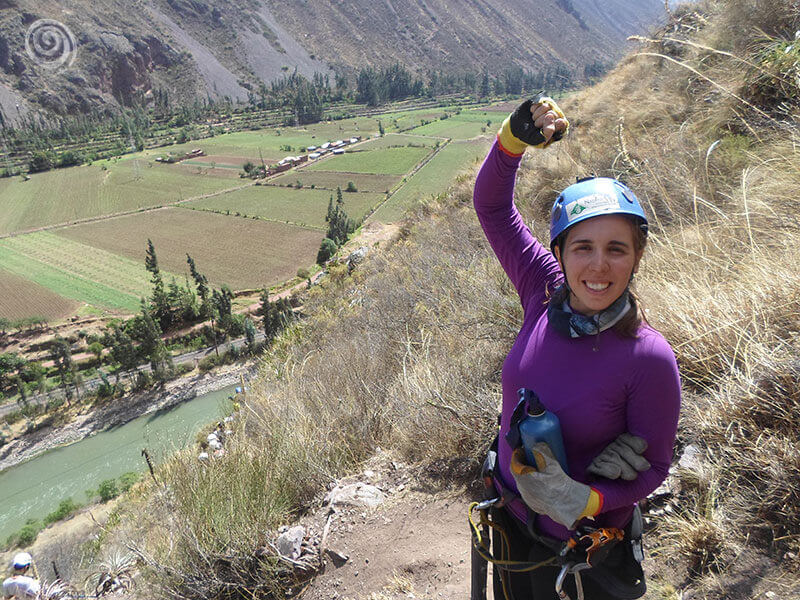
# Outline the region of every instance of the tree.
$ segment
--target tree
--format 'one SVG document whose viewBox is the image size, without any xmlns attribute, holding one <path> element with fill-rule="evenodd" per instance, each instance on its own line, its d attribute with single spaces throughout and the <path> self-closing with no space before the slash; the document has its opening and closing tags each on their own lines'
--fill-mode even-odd
<svg viewBox="0 0 800 600">
<path fill-rule="evenodd" d="M 356 186 L 354 182 L 352 181 L 348 181 L 345 191 L 350 193 L 358 191 Z"/>
<path fill-rule="evenodd" d="M 153 286 L 152 302 L 155 318 L 159 321 L 162 331 L 170 326 L 172 319 L 171 311 L 158 264 L 156 252 L 152 241 L 148 237 L 145 261 L 146 270 L 151 273 L 151 282 Z"/>
<path fill-rule="evenodd" d="M 261 291 L 260 299 L 261 303 L 258 312 L 261 317 L 267 343 L 272 342 L 291 320 L 293 314 L 289 300 L 285 298 L 278 299 L 274 301 L 269 301 L 269 292 L 265 289 Z"/>
<path fill-rule="evenodd" d="M 8 330 L 9 329 L 10 329 L 12 324 L 10 320 L 6 318 L 0 317 L 0 335 L 1 335 L 5 336 Z"/>
<path fill-rule="evenodd" d="M 92 353 L 95 357 L 98 364 L 101 362 L 102 354 L 104 347 L 100 342 L 96 341 L 88 345 L 87 350 Z"/>
<path fill-rule="evenodd" d="M 132 375 L 129 373 L 138 366 L 139 360 L 137 352 L 132 339 L 120 326 L 114 324 L 111 336 L 111 348 L 110 352 L 113 360 L 119 364 L 119 368 L 117 372 L 117 382 L 118 380 L 120 371 L 128 373 L 132 383 L 133 382 Z"/>
<path fill-rule="evenodd" d="M 197 293 L 201 301 L 200 311 L 202 316 L 208 316 L 209 307 L 207 303 L 208 299 L 208 293 L 207 278 L 197 271 L 195 262 L 191 256 L 187 253 L 187 262 L 189 266 L 191 275 L 197 286 Z"/>
<path fill-rule="evenodd" d="M 324 221 L 329 222 L 333 214 L 334 207 L 333 200 L 333 196 L 331 195 L 329 199 L 329 201 L 326 218 Z"/>
<path fill-rule="evenodd" d="M 67 384 L 72 379 L 74 372 L 74 364 L 72 358 L 70 345 L 67 341 L 60 337 L 56 337 L 51 347 L 51 359 L 53 360 L 58 372 L 62 387 L 64 388 L 67 404 L 70 405 L 70 401 L 72 394 Z"/>
<path fill-rule="evenodd" d="M 0 354 L 0 390 L 4 389 L 13 379 L 13 374 L 16 373 L 25 366 L 26 362 L 14 352 Z"/>
<path fill-rule="evenodd" d="M 327 237 L 323 239 L 316 258 L 317 264 L 322 265 L 332 257 L 336 252 L 338 248 L 336 242 Z"/>
<path fill-rule="evenodd" d="M 162 379 L 170 362 L 169 354 L 161 337 L 161 331 L 143 303 L 141 314 L 129 321 L 126 325 L 132 340 L 139 342 L 138 354 L 150 362 L 152 372 L 158 379 Z"/>
<path fill-rule="evenodd" d="M 250 317 L 246 317 L 244 321 L 244 325 L 246 341 L 248 348 L 252 351 L 254 347 L 257 330 L 253 321 Z"/>
<path fill-rule="evenodd" d="M 31 157 L 28 166 L 28 172 L 33 173 L 49 170 L 53 168 L 55 161 L 52 152 L 46 151 L 35 151 Z"/>
<path fill-rule="evenodd" d="M 347 239 L 350 234 L 355 231 L 355 224 L 348 216 L 344 209 L 344 202 L 340 188 L 337 188 L 337 201 L 334 207 L 329 221 L 328 230 L 326 234 L 327 239 L 333 240 L 337 247 L 342 245 Z"/>
<path fill-rule="evenodd" d="M 228 332 L 232 324 L 232 306 L 231 302 L 233 295 L 231 291 L 226 285 L 220 290 L 213 290 L 211 302 L 213 308 L 212 315 L 212 329 L 214 341 L 215 353 L 219 357 L 218 342 L 218 330 L 222 330 L 224 340 L 224 335 Z"/>
</svg>

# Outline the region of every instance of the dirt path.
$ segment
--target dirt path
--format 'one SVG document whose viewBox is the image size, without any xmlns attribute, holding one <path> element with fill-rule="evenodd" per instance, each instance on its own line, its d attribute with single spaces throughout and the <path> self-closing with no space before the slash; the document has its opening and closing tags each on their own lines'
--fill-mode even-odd
<svg viewBox="0 0 800 600">
<path fill-rule="evenodd" d="M 369 513 L 355 514 L 330 534 L 327 546 L 349 557 L 347 563 L 337 569 L 329 560 L 325 572 L 316 578 L 302 597 L 306 600 L 327 600 L 345 598 L 354 600 L 381 599 L 434 598 L 448 600 L 466 600 L 469 596 L 469 539 L 465 516 L 468 502 L 458 493 L 433 495 L 412 492 L 388 499 L 386 506 Z"/>
<path fill-rule="evenodd" d="M 420 469 L 397 462 L 389 454 L 379 450 L 360 473 L 337 481 L 337 490 L 355 486 L 372 486 L 382 493 L 383 503 L 372 509 L 346 501 L 339 496 L 307 518 L 300 520 L 303 526 L 313 531 L 317 540 L 329 521 L 330 532 L 323 544 L 324 570 L 314 578 L 301 596 L 303 600 L 382 600 L 407 599 L 467 600 L 470 592 L 470 544 L 466 516 L 468 493 L 455 480 L 464 480 L 463 469 L 435 468 Z M 334 561 L 328 550 L 347 557 L 347 562 Z"/>
</svg>

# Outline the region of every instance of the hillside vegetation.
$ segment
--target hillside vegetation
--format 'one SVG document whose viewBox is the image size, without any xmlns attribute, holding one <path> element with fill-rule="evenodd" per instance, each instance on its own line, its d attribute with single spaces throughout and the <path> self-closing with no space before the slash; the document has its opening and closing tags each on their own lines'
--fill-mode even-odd
<svg viewBox="0 0 800 600">
<path fill-rule="evenodd" d="M 798 235 L 795 199 L 800 181 L 797 124 L 800 108 L 795 37 L 800 18 L 791 0 L 710 0 L 671 15 L 669 25 L 646 40 L 599 84 L 564 103 L 574 127 L 569 137 L 545 153 L 531 152 L 525 157 L 517 188 L 518 202 L 539 235 L 546 235 L 547 211 L 556 191 L 590 172 L 618 177 L 631 184 L 651 214 L 652 238 L 636 284 L 651 323 L 666 335 L 677 355 L 683 377 L 684 403 L 678 449 L 695 444 L 699 460 L 677 472 L 673 510 L 661 516 L 647 543 L 657 558 L 651 588 L 655 597 L 751 598 L 769 590 L 795 599 L 800 535 L 800 453 L 796 432 L 800 416 Z M 154 581 L 173 598 L 267 596 L 274 572 L 262 549 L 275 527 L 312 505 L 329 482 L 382 447 L 409 461 L 471 460 L 475 468 L 494 427 L 500 392 L 500 366 L 522 320 L 518 300 L 485 243 L 471 208 L 472 171 L 445 194 L 421 207 L 392 248 L 376 253 L 352 275 L 332 268 L 326 284 L 310 292 L 305 306 L 309 319 L 286 334 L 265 358 L 227 455 L 202 468 L 190 455 L 175 458 L 156 473 L 166 488 L 142 489 L 126 510 L 134 520 L 125 529 L 148 557 Z"/>
</svg>

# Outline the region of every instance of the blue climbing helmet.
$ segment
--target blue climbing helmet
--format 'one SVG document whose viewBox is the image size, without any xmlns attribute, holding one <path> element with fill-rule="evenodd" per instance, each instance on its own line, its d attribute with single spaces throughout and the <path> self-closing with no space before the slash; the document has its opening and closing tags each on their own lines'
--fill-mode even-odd
<svg viewBox="0 0 800 600">
<path fill-rule="evenodd" d="M 579 180 L 563 190 L 556 199 L 551 210 L 550 235 L 550 247 L 552 252 L 558 239 L 566 230 L 580 222 L 596 216 L 611 214 L 629 215 L 635 219 L 646 236 L 649 223 L 635 194 L 624 184 L 612 178 L 600 177 L 590 177 Z"/>
</svg>

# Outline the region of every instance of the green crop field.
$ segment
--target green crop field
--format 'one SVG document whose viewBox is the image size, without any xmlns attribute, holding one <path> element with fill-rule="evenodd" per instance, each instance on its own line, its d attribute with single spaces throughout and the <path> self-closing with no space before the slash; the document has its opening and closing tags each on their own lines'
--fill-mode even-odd
<svg viewBox="0 0 800 600">
<path fill-rule="evenodd" d="M 358 150 L 372 150 L 392 147 L 413 146 L 420 146 L 431 147 L 442 141 L 436 139 L 415 135 L 388 133 L 382 137 L 374 138 L 356 146 Z"/>
<path fill-rule="evenodd" d="M 294 185 L 299 179 L 304 187 L 308 188 L 313 185 L 318 189 L 334 190 L 338 187 L 344 191 L 351 180 L 359 192 L 388 192 L 401 181 L 402 176 L 392 175 L 330 172 L 326 171 L 312 171 L 305 169 L 300 169 L 280 176 L 269 181 L 270 184 L 279 185 Z"/>
<path fill-rule="evenodd" d="M 408 129 L 421 125 L 422 121 L 432 121 L 440 119 L 444 114 L 451 114 L 460 108 L 452 106 L 444 106 L 442 107 L 437 107 L 418 109 L 409 111 L 388 113 L 371 117 L 376 124 L 375 129 L 377 132 L 377 120 L 380 120 L 383 124 L 385 132 L 389 132 Z"/>
<path fill-rule="evenodd" d="M 456 115 L 444 120 L 440 120 L 416 128 L 410 131 L 415 134 L 422 135 L 445 137 L 457 139 L 468 139 L 489 132 L 490 136 L 495 132 L 490 130 L 486 125 L 486 121 L 480 121 L 469 119 L 460 119 L 461 115 Z M 499 128 L 499 125 L 495 129 Z"/>
<path fill-rule="evenodd" d="M 11 246 L 7 242 L 21 238 L 0 239 L 0 262 L 5 270 L 31 281 L 66 298 L 104 308 L 121 310 L 127 312 L 135 312 L 139 307 L 139 296 L 121 291 L 112 285 L 106 285 L 95 280 L 92 264 L 64 268 L 33 257 L 25 253 L 26 244 L 21 248 Z M 86 261 L 94 256 L 101 256 L 101 253 L 94 253 L 91 248 L 84 247 Z M 78 271 L 85 273 L 88 269 L 88 274 L 79 274 Z"/>
<path fill-rule="evenodd" d="M 490 146 L 490 142 L 486 140 L 474 141 L 453 141 L 439 151 L 434 157 L 409 179 L 407 183 L 401 188 L 371 216 L 369 220 L 390 223 L 402 217 L 406 210 L 421 199 L 444 192 L 453 182 L 459 173 L 484 157 Z"/>
<path fill-rule="evenodd" d="M 257 216 L 272 220 L 287 222 L 297 225 L 315 227 L 323 231 L 327 228 L 325 219 L 330 198 L 335 196 L 335 192 L 327 190 L 270 186 L 254 186 L 248 188 L 200 200 L 181 205 L 200 209 L 226 212 L 232 215 Z M 383 200 L 385 194 L 355 192 L 343 194 L 345 209 L 349 217 L 358 220 Z"/>
<path fill-rule="evenodd" d="M 129 158 L 117 161 L 110 161 L 34 174 L 28 182 L 18 178 L 4 178 L 0 180 L 0 234 L 73 221 L 80 219 L 164 204 L 241 185 L 237 180 L 193 174 L 175 165 L 164 165 L 140 159 Z"/>
<path fill-rule="evenodd" d="M 324 231 L 315 230 L 261 220 L 221 215 L 205 211 L 182 208 L 168 208 L 88 223 L 59 230 L 59 236 L 137 260 L 142 260 L 147 238 L 153 241 L 161 268 L 178 274 L 187 273 L 186 254 L 190 254 L 196 262 L 198 270 L 216 285 L 227 284 L 234 289 L 246 289 L 270 286 L 293 277 L 299 267 L 313 265 Z"/>
<path fill-rule="evenodd" d="M 42 317 L 48 320 L 53 320 L 63 318 L 72 314 L 78 306 L 77 302 L 65 298 L 29 280 L 4 270 L 0 269 L 0 313 L 0 317 L 13 321 L 27 317 Z"/>
<path fill-rule="evenodd" d="M 379 173 L 401 175 L 408 172 L 430 152 L 430 148 L 410 147 L 401 147 L 370 151 L 353 151 L 310 165 L 307 170 L 318 170 L 361 173 Z"/>
</svg>

